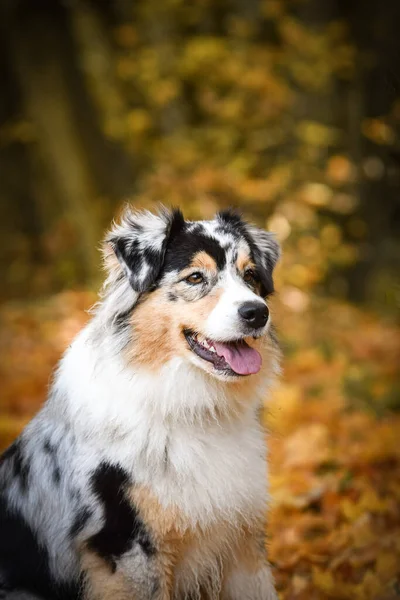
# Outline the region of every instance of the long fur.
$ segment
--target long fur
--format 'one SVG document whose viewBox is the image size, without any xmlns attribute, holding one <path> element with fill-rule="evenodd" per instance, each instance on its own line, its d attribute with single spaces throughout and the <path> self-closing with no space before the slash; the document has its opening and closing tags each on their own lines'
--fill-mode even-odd
<svg viewBox="0 0 400 600">
<path fill-rule="evenodd" d="M 212 366 L 190 352 L 180 330 L 186 320 L 221 340 L 226 330 L 238 336 L 237 304 L 255 299 L 264 304 L 262 291 L 272 292 L 272 270 L 280 254 L 272 235 L 249 226 L 234 213 L 222 213 L 212 221 L 195 223 L 185 222 L 180 212 L 132 213 L 129 208 L 120 224 L 113 227 L 104 246 L 107 277 L 91 321 L 74 340 L 59 364 L 47 403 L 0 460 L 0 530 L 7 533 L 0 540 L 0 588 L 7 599 L 36 597 L 49 600 L 98 599 L 177 600 L 203 598 L 233 600 L 264 600 L 276 598 L 262 540 L 268 496 L 265 436 L 258 413 L 278 369 L 279 354 L 269 324 L 257 332 L 255 343 L 265 362 L 261 373 L 242 378 L 214 373 Z M 189 262 L 207 254 L 210 265 L 226 262 L 209 275 L 209 288 L 196 289 L 177 279 L 186 250 Z M 243 282 L 234 261 L 246 255 L 260 272 L 259 281 L 252 290 Z M 152 344 L 150 355 L 136 350 L 145 343 Z"/>
</svg>

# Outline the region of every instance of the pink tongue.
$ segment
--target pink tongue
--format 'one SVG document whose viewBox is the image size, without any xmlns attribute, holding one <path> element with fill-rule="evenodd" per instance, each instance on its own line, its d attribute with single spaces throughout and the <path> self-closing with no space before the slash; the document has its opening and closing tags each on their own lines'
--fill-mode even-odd
<svg viewBox="0 0 400 600">
<path fill-rule="evenodd" d="M 255 374 L 260 370 L 262 362 L 261 356 L 258 351 L 243 343 L 236 344 L 230 343 L 222 343 L 213 341 L 213 344 L 216 351 L 219 356 L 223 356 L 233 371 L 241 375 Z"/>
</svg>

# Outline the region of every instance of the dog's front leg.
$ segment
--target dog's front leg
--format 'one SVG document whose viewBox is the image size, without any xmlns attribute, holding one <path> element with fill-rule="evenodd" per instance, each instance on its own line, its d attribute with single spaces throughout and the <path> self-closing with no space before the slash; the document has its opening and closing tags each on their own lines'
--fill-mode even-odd
<svg viewBox="0 0 400 600">
<path fill-rule="evenodd" d="M 222 597 L 223 600 L 277 600 L 277 596 L 274 585 L 273 579 L 270 568 L 267 564 L 255 570 L 250 571 L 246 568 L 238 564 L 236 568 L 230 573 L 226 580 Z"/>
<path fill-rule="evenodd" d="M 132 549 L 121 556 L 114 562 L 106 561 L 93 552 L 84 552 L 82 559 L 82 566 L 84 574 L 84 600 L 171 600 L 171 588 L 162 571 L 157 557 L 147 557 L 137 544 Z"/>
<path fill-rule="evenodd" d="M 270 567 L 267 561 L 264 540 L 263 529 L 262 526 L 255 532 L 247 531 L 238 543 L 238 549 L 234 555 L 233 560 L 226 567 L 221 600 L 277 600 L 277 595 L 275 589 L 274 582 Z"/>
</svg>

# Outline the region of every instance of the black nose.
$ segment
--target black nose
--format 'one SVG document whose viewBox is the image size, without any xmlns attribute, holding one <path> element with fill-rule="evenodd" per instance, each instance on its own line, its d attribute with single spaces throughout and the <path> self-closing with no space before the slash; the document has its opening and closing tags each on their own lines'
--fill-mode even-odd
<svg viewBox="0 0 400 600">
<path fill-rule="evenodd" d="M 247 325 L 251 326 L 252 328 L 257 329 L 263 327 L 267 323 L 269 315 L 269 311 L 267 306 L 259 302 L 253 302 L 249 301 L 242 304 L 238 310 L 241 317 L 245 320 Z"/>
</svg>

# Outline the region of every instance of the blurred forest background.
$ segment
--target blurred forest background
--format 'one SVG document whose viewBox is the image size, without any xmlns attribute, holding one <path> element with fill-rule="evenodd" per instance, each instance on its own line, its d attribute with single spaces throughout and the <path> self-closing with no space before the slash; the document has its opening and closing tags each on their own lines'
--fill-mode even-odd
<svg viewBox="0 0 400 600">
<path fill-rule="evenodd" d="M 276 233 L 285 250 L 278 272 L 274 308 L 284 351 L 284 374 L 265 415 L 270 434 L 272 470 L 272 504 L 268 546 L 282 600 L 400 598 L 400 337 L 399 333 L 400 275 L 400 1 L 382 0 L 0 0 L 0 302 L 0 447 L 6 447 L 43 402 L 52 370 L 66 345 L 85 321 L 100 280 L 100 243 L 104 230 L 126 200 L 150 209 L 156 202 L 181 206 L 188 218 L 209 218 L 219 207 L 238 206 L 246 216 Z"/>
</svg>

